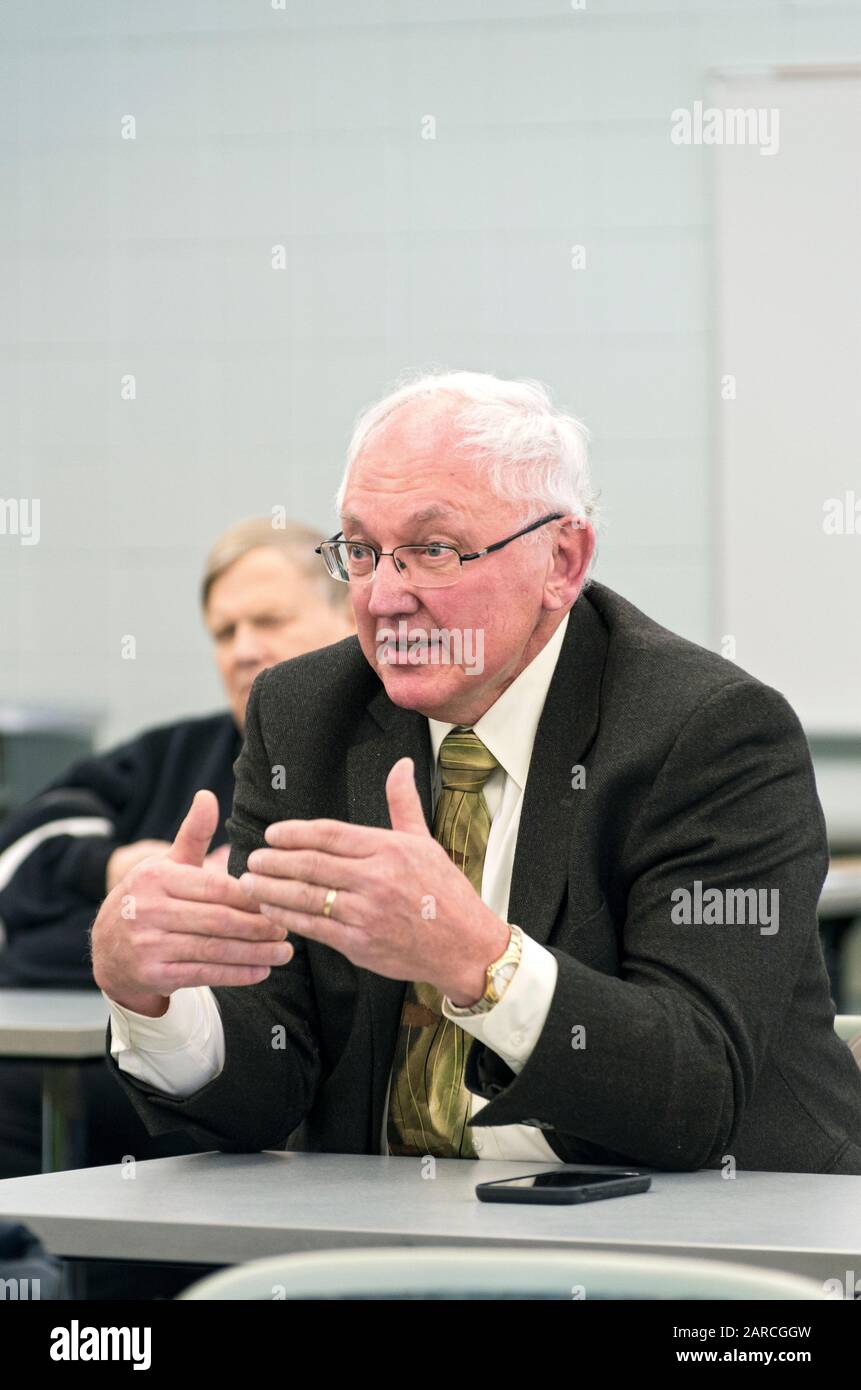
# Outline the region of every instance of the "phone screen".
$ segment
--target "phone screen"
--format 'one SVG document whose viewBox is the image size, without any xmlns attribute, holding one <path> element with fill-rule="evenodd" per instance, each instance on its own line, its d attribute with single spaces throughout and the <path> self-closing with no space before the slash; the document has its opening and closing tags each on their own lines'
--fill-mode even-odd
<svg viewBox="0 0 861 1390">
<path fill-rule="evenodd" d="M 586 1171 L 569 1171 L 525 1175 L 517 1178 L 500 1180 L 496 1185 L 515 1188 L 545 1188 L 578 1187 L 619 1181 L 620 1178 L 639 1176 L 635 1171 L 625 1172 L 597 1173 Z"/>
</svg>

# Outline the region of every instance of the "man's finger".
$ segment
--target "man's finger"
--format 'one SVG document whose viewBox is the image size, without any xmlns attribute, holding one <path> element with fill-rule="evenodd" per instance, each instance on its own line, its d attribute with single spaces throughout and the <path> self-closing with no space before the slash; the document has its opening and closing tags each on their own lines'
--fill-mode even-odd
<svg viewBox="0 0 861 1390">
<path fill-rule="evenodd" d="M 271 966 L 236 966 L 223 964 L 209 965 L 192 962 L 176 962 L 164 965 L 160 985 L 169 991 L 200 986 L 231 988 L 250 986 L 263 982 L 271 974 Z"/>
<path fill-rule="evenodd" d="M 368 883 L 368 859 L 356 859 L 330 854 L 317 850 L 284 850 L 267 848 L 254 850 L 247 858 L 247 870 L 250 874 L 316 884 L 329 888 L 359 890 Z"/>
<path fill-rule="evenodd" d="M 272 922 L 288 931 L 291 935 L 295 934 L 328 946 L 349 958 L 349 951 L 358 944 L 366 941 L 366 934 L 362 929 L 351 926 L 333 918 L 327 919 L 319 915 L 268 905 L 266 914 Z"/>
<path fill-rule="evenodd" d="M 366 857 L 379 850 L 388 831 L 331 819 L 289 820 L 271 823 L 266 829 L 265 838 L 268 845 L 280 849 L 303 849 L 318 850 L 341 856 L 359 858 Z"/>
<path fill-rule="evenodd" d="M 392 829 L 397 831 L 429 837 L 430 832 L 427 825 L 415 781 L 413 760 L 407 756 L 397 761 L 389 772 L 386 784 L 386 792 Z"/>
<path fill-rule="evenodd" d="M 323 915 L 328 893 L 327 887 L 313 883 L 251 874 L 247 878 L 249 894 L 260 904 L 274 906 L 305 912 L 312 915 Z M 356 912 L 361 914 L 364 898 L 339 888 L 331 915 L 345 921 Z"/>
<path fill-rule="evenodd" d="M 265 966 L 274 967 L 288 963 L 294 954 L 294 947 L 287 941 L 250 942 L 229 938 L 222 939 L 178 932 L 166 936 L 160 956 L 164 962 L 181 962 L 214 965 L 226 965 L 260 967 Z"/>
<path fill-rule="evenodd" d="M 245 911 L 220 905 L 168 899 L 166 905 L 159 911 L 156 930 L 166 933 L 190 933 L 201 936 L 209 936 L 251 941 L 270 941 L 276 939 L 274 926 L 246 896 L 251 910 Z"/>
<path fill-rule="evenodd" d="M 251 902 L 239 885 L 239 880 L 214 866 L 204 866 L 204 872 L 192 865 L 172 863 L 161 880 L 163 890 L 172 898 L 193 902 L 218 903 L 245 910 L 253 910 Z"/>
<path fill-rule="evenodd" d="M 205 788 L 196 792 L 188 812 L 181 825 L 166 857 L 177 863 L 201 867 L 218 825 L 219 805 L 215 793 Z"/>
</svg>

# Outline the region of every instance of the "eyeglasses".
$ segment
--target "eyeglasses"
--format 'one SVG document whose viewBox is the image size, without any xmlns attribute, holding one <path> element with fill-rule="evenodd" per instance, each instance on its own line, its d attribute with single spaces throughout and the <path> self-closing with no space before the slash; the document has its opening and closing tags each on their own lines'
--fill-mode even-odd
<svg viewBox="0 0 861 1390">
<path fill-rule="evenodd" d="M 545 516 L 504 539 L 473 553 L 462 554 L 454 547 L 433 541 L 423 545 L 399 545 L 391 552 L 381 551 L 365 542 L 347 541 L 341 531 L 314 549 L 316 553 L 322 555 L 329 574 L 338 581 L 357 584 L 371 581 L 382 555 L 390 555 L 398 573 L 412 586 L 432 588 L 445 587 L 455 584 L 461 576 L 463 563 L 481 558 L 503 548 L 516 539 L 562 517 L 564 512 Z"/>
</svg>

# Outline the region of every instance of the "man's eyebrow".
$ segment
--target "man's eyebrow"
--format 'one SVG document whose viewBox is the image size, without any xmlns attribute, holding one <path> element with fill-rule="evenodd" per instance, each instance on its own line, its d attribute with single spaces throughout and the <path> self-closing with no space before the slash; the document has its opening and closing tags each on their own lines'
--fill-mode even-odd
<svg viewBox="0 0 861 1390">
<path fill-rule="evenodd" d="M 432 504 L 413 513 L 405 520 L 405 526 L 420 525 L 437 519 L 453 517 L 461 521 L 463 520 L 454 509 L 444 504 Z M 363 523 L 359 517 L 352 513 L 342 513 L 342 519 L 345 527 L 354 527 L 361 530 L 365 529 Z"/>
<path fill-rule="evenodd" d="M 285 601 L 282 605 L 275 602 L 245 615 L 253 621 L 289 613 L 290 605 Z M 235 626 L 237 619 L 230 615 L 223 615 L 217 609 L 208 611 L 207 616 L 214 626 L 228 625 Z"/>
</svg>

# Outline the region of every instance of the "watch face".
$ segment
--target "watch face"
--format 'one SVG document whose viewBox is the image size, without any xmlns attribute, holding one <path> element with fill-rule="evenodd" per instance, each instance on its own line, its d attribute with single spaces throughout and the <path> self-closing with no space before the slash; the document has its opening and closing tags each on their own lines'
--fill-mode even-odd
<svg viewBox="0 0 861 1390">
<path fill-rule="evenodd" d="M 496 969 L 493 973 L 493 985 L 497 992 L 510 982 L 515 972 L 516 966 L 516 962 L 507 962 Z"/>
</svg>

